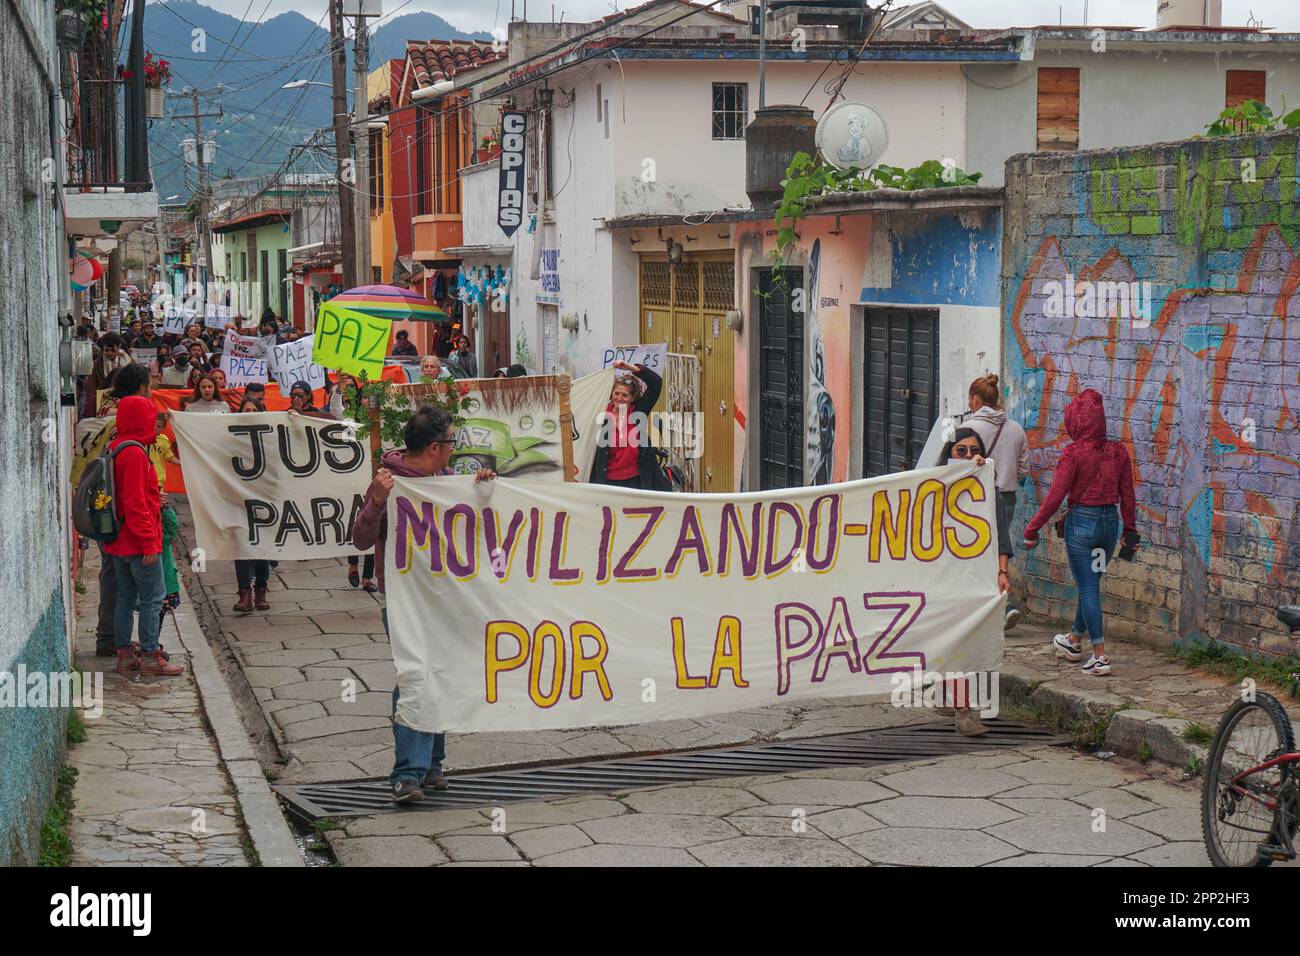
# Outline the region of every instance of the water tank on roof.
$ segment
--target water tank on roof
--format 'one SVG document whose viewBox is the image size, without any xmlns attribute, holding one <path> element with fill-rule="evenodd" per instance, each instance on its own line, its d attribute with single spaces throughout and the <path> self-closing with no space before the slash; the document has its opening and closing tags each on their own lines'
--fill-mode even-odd
<svg viewBox="0 0 1300 956">
<path fill-rule="evenodd" d="M 792 105 L 776 105 L 757 110 L 754 120 L 746 127 L 746 191 L 755 209 L 770 208 L 780 201 L 783 193 L 781 182 L 786 176 L 786 171 L 796 152 L 803 151 L 815 155 L 817 122 L 811 109 Z"/>
<path fill-rule="evenodd" d="M 1222 0 L 1157 0 L 1157 29 L 1181 26 L 1222 26 Z"/>
</svg>

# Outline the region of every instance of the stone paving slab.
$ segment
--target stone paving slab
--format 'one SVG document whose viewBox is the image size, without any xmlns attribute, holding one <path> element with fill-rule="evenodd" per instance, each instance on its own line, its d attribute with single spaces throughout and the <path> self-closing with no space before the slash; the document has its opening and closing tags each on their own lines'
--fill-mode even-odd
<svg viewBox="0 0 1300 956">
<path fill-rule="evenodd" d="M 83 714 L 87 740 L 68 749 L 67 764 L 78 771 L 70 828 L 74 866 L 182 865 L 247 866 L 235 790 L 223 769 L 215 741 L 207 729 L 195 678 L 189 671 L 176 678 L 126 678 L 113 672 L 114 659 L 94 656 L 100 558 L 97 547 L 84 551 L 80 579 L 87 590 L 78 596 L 79 615 L 75 630 L 74 664 L 86 673 L 103 673 L 103 714 L 98 717 Z M 173 615 L 168 615 L 160 639 L 178 663 L 187 663 Z"/>
<path fill-rule="evenodd" d="M 415 865 L 439 865 L 433 849 L 450 861 L 488 865 L 579 866 L 1097 866 L 1204 866 L 1208 861 L 1199 840 L 1188 835 L 1199 822 L 1199 782 L 1163 765 L 1103 759 L 1058 748 L 1002 750 L 856 769 L 861 777 L 842 790 L 828 789 L 821 770 L 744 780 L 694 782 L 602 795 L 472 809 L 428 811 L 415 808 L 348 821 L 327 836 L 344 865 L 390 864 L 401 858 L 373 851 L 387 840 L 416 839 Z M 1031 786 L 1072 786 L 1083 798 L 1010 796 Z M 976 782 L 969 793 L 953 795 L 954 781 L 964 776 Z M 1069 776 L 1071 783 L 1031 784 L 1031 780 Z M 801 792 L 810 803 L 791 803 Z"/>
</svg>

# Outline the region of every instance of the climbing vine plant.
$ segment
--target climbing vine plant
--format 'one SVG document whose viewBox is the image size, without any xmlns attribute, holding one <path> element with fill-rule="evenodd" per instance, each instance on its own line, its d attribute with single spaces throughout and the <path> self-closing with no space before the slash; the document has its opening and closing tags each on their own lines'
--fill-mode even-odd
<svg viewBox="0 0 1300 956">
<path fill-rule="evenodd" d="M 778 273 L 787 264 L 795 244 L 798 220 L 805 214 L 807 201 L 814 197 L 837 192 L 864 192 L 884 188 L 909 190 L 978 185 L 983 173 L 968 173 L 952 164 L 929 160 L 908 169 L 881 164 L 867 170 L 849 169 L 842 170 L 816 160 L 806 152 L 800 151 L 795 154 L 782 181 L 783 195 L 775 214 L 776 244 L 772 257 Z"/>
</svg>

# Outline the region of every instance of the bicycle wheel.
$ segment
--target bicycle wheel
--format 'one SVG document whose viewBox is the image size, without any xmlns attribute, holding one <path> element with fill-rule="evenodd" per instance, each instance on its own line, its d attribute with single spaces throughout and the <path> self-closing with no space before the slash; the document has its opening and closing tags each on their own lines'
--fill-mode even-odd
<svg viewBox="0 0 1300 956">
<path fill-rule="evenodd" d="M 1276 699 L 1261 691 L 1254 701 L 1238 701 L 1226 712 L 1215 735 L 1205 771 L 1202 800 L 1203 836 L 1211 862 L 1217 867 L 1245 867 L 1268 866 L 1273 861 L 1260 857 L 1259 848 L 1263 842 L 1275 842 L 1274 829 L 1278 824 L 1281 792 L 1292 776 L 1292 766 L 1285 763 L 1238 778 L 1243 773 L 1283 754 L 1295 752 L 1294 734 L 1288 715 Z M 1296 821 L 1288 816 L 1287 827 L 1294 834 Z"/>
</svg>

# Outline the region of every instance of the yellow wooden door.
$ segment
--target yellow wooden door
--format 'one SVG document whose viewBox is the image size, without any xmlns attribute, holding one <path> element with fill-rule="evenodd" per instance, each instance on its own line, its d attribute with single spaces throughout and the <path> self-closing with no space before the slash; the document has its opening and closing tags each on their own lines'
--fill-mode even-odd
<svg viewBox="0 0 1300 956">
<path fill-rule="evenodd" d="M 700 363 L 699 409 L 703 417 L 703 454 L 697 465 L 699 491 L 716 493 L 733 491 L 732 345 L 724 314 L 733 307 L 734 264 L 729 253 L 712 256 L 688 256 L 674 266 L 661 256 L 642 256 L 640 272 L 640 328 L 642 344 L 666 342 L 670 352 L 696 356 Z"/>
</svg>

